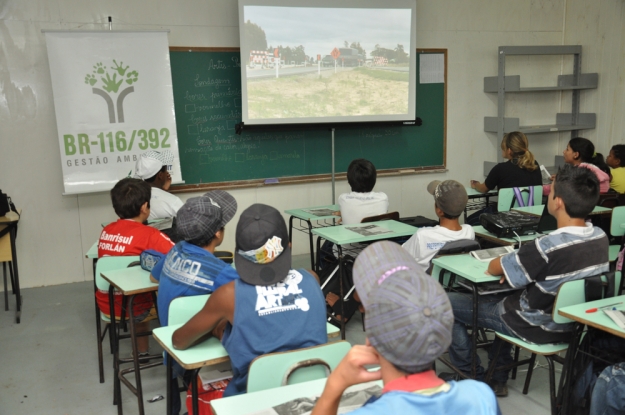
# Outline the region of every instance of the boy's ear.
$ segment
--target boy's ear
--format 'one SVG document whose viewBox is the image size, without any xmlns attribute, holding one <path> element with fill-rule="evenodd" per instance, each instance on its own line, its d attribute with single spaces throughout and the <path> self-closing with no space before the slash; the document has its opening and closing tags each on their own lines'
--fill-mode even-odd
<svg viewBox="0 0 625 415">
<path fill-rule="evenodd" d="M 149 214 L 150 212 L 149 203 L 149 202 L 145 202 L 141 207 L 141 213 L 150 215 Z"/>
</svg>

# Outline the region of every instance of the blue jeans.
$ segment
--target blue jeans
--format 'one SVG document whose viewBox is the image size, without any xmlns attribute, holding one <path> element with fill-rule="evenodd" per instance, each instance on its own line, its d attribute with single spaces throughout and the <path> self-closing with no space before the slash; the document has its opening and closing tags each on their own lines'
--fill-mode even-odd
<svg viewBox="0 0 625 415">
<path fill-rule="evenodd" d="M 615 365 L 606 367 L 599 376 L 594 387 L 591 400 L 590 415 L 616 415 L 625 413 L 625 363 L 620 363 Z"/>
<path fill-rule="evenodd" d="M 472 294 L 460 293 L 448 293 L 455 319 L 452 334 L 452 342 L 448 352 L 452 364 L 467 376 L 471 376 L 471 364 L 472 348 L 471 337 L 467 331 L 467 326 L 472 327 L 473 311 L 473 299 Z M 491 329 L 506 335 L 513 335 L 502 321 L 501 316 L 504 307 L 500 302 L 507 295 L 501 294 L 479 296 L 477 320 L 478 327 Z M 496 338 L 488 353 L 489 361 L 492 361 L 494 353 L 499 343 L 503 343 L 496 364 L 502 366 L 514 362 L 511 353 L 512 344 Z M 485 371 L 481 364 L 480 356 L 476 354 L 476 380 L 483 380 Z M 505 371 L 496 371 L 493 375 L 493 381 L 503 382 L 507 381 L 510 369 Z"/>
</svg>

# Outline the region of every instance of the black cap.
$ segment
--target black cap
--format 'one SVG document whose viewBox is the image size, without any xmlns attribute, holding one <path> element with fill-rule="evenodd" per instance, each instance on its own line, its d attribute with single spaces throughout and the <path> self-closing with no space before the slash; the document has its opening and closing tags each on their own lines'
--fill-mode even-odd
<svg viewBox="0 0 625 415">
<path fill-rule="evenodd" d="M 241 280 L 252 285 L 261 286 L 269 286 L 285 279 L 291 268 L 291 250 L 289 246 L 289 237 L 285 221 L 279 211 L 270 206 L 262 204 L 254 204 L 242 212 L 236 230 L 236 239 L 235 260 L 236 268 Z M 264 246 L 268 241 L 275 237 L 279 238 L 283 250 L 273 261 L 263 264 L 256 263 L 240 254 L 240 251 L 246 252 L 256 250 Z"/>
</svg>

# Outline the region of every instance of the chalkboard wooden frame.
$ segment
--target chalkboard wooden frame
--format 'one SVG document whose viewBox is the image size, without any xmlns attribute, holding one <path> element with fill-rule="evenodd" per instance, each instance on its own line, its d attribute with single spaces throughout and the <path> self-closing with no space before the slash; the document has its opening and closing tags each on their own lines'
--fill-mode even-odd
<svg viewBox="0 0 625 415">
<path fill-rule="evenodd" d="M 213 182 L 177 185 L 170 187 L 171 193 L 194 192 L 202 192 L 214 189 L 248 188 L 288 184 L 299 184 L 331 181 L 331 173 L 307 175 L 279 177 L 275 180 L 257 179 Z M 443 127 L 442 165 L 399 168 L 378 169 L 378 177 L 446 172 L 447 126 L 447 49 L 417 49 L 418 54 L 433 53 L 444 54 Z M 170 52 L 239 52 L 240 48 L 214 47 L 170 47 Z M 336 180 L 346 180 L 346 173 L 342 172 L 335 175 Z"/>
</svg>

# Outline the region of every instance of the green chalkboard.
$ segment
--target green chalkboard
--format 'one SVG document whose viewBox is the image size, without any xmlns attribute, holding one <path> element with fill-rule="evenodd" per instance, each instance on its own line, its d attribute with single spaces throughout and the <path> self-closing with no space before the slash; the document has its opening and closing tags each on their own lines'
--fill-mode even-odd
<svg viewBox="0 0 625 415">
<path fill-rule="evenodd" d="M 235 134 L 234 126 L 241 121 L 241 102 L 240 55 L 238 50 L 193 50 L 172 47 L 170 54 L 179 150 L 183 178 L 186 184 L 203 184 L 273 178 L 289 178 L 327 174 L 331 172 L 331 135 L 328 130 L 300 129 L 285 131 L 262 131 L 244 130 L 241 135 Z M 414 168 L 442 168 L 445 163 L 445 83 L 421 84 L 417 78 L 417 96 L 416 115 L 423 120 L 423 126 L 370 126 L 338 127 L 335 132 L 335 144 L 336 172 L 344 172 L 353 158 L 365 158 L 371 160 L 378 170 L 402 170 Z M 417 64 L 422 53 L 442 53 L 446 55 L 446 50 L 419 50 Z"/>
</svg>

